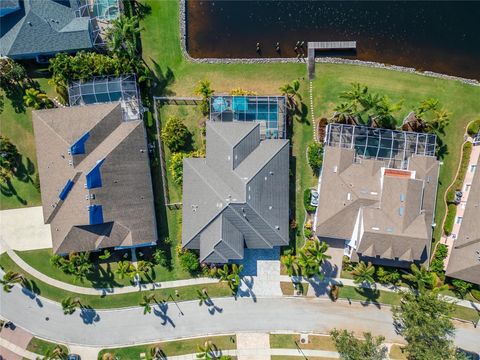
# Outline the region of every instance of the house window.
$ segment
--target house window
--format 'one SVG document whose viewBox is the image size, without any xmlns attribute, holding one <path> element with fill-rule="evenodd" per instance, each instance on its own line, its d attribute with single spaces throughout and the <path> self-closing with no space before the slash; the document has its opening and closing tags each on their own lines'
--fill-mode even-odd
<svg viewBox="0 0 480 360">
<path fill-rule="evenodd" d="M 463 217 L 458 216 L 456 219 L 456 224 L 461 224 L 461 223 L 463 219 Z"/>
</svg>

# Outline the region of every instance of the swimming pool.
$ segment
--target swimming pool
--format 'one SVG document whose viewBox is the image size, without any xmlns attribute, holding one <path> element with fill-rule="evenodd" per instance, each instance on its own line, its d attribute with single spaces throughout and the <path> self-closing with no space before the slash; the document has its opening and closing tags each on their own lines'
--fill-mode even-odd
<svg viewBox="0 0 480 360">
<path fill-rule="evenodd" d="M 214 96 L 211 100 L 211 114 L 210 119 L 214 121 L 251 121 L 260 123 L 262 137 L 267 138 L 285 138 L 285 97 L 279 96 Z"/>
<path fill-rule="evenodd" d="M 117 18 L 119 14 L 119 6 L 117 0 L 94 0 L 93 7 L 93 13 L 96 18 L 103 20 L 111 20 Z"/>
</svg>

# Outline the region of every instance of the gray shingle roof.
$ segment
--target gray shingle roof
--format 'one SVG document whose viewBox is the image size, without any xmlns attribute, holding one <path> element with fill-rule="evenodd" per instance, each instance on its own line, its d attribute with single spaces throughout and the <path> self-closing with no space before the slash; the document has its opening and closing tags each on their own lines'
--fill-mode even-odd
<svg viewBox="0 0 480 360">
<path fill-rule="evenodd" d="M 1 18 L 0 55 L 16 58 L 27 58 L 43 54 L 50 54 L 60 52 L 67 52 L 85 49 L 91 49 L 93 45 L 91 38 L 89 17 L 75 17 L 75 11 L 78 7 L 76 0 L 25 0 L 20 2 L 22 8 Z"/>
<path fill-rule="evenodd" d="M 120 103 L 105 104 L 45 110 L 33 112 L 33 117 L 43 210 L 45 222 L 51 225 L 53 249 L 56 253 L 93 250 L 113 246 L 129 246 L 154 243 L 157 239 L 153 196 L 145 131 L 142 120 L 123 122 Z M 84 154 L 72 154 L 71 146 L 86 133 L 88 137 L 84 144 Z M 93 205 L 100 205 L 103 218 L 98 224 L 90 219 Z M 100 178 L 100 187 L 87 185 L 89 181 L 98 181 Z M 93 175 L 97 166 L 100 170 L 98 176 Z M 66 185 L 70 179 L 73 183 L 68 190 Z"/>
<path fill-rule="evenodd" d="M 475 174 L 471 186 L 469 195 L 458 236 L 454 242 L 454 246 L 451 253 L 446 273 L 449 277 L 457 278 L 480 285 L 480 158 L 479 158 Z"/>
<path fill-rule="evenodd" d="M 243 258 L 243 250 L 245 246 L 249 248 L 270 248 L 288 244 L 289 154 L 288 140 L 260 140 L 260 128 L 258 124 L 250 123 L 221 123 L 208 121 L 207 126 L 207 151 L 205 159 L 184 159 L 183 182 L 183 200 L 182 245 L 187 248 L 200 250 L 200 257 L 202 262 L 222 263 Z"/>
<path fill-rule="evenodd" d="M 417 261 L 422 262 L 426 261 L 429 255 L 439 167 L 439 163 L 434 157 L 413 155 L 409 158 L 407 170 L 391 169 L 385 168 L 383 161 L 372 159 L 355 160 L 355 150 L 339 147 L 325 146 L 323 167 L 322 171 L 316 233 L 319 237 L 342 239 L 349 241 L 354 250 L 353 260 L 358 260 L 359 256 L 371 258 L 378 257 L 383 260 L 391 260 L 398 259 L 407 262 Z"/>
</svg>

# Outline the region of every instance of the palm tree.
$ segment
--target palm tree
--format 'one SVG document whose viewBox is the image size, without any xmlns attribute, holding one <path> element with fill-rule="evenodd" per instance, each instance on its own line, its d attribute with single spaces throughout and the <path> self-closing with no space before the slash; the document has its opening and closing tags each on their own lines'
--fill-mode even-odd
<svg viewBox="0 0 480 360">
<path fill-rule="evenodd" d="M 206 289 L 205 288 L 201 290 L 198 290 L 197 288 L 197 297 L 199 300 L 199 306 L 201 306 L 206 302 L 209 300 L 209 296 Z"/>
<path fill-rule="evenodd" d="M 373 278 L 373 276 L 375 272 L 375 268 L 370 261 L 367 266 L 364 261 L 360 261 L 355 267 L 353 271 L 350 273 L 353 275 L 354 283 L 357 284 L 375 284 L 375 282 Z"/>
<path fill-rule="evenodd" d="M 11 271 L 9 271 L 4 274 L 2 280 L 1 278 L 0 282 L 3 286 L 3 290 L 8 293 L 11 292 L 12 287 L 13 288 L 14 284 L 21 283 L 25 282 L 25 278 L 22 274 Z"/>
<path fill-rule="evenodd" d="M 314 257 L 312 257 L 304 248 L 299 251 L 299 253 L 297 257 L 297 264 L 301 271 L 302 275 L 306 277 L 310 277 L 314 275 L 319 274 L 319 267 L 317 262 Z"/>
<path fill-rule="evenodd" d="M 412 274 L 406 274 L 402 275 L 403 279 L 404 279 L 412 283 L 412 286 L 418 289 L 418 290 L 431 289 L 434 287 L 434 278 L 432 274 L 427 269 L 423 264 L 420 268 L 415 264 L 412 264 L 410 267 Z"/>
<path fill-rule="evenodd" d="M 150 358 L 153 360 L 158 360 L 163 359 L 163 356 L 161 348 L 158 346 L 152 346 L 150 349 Z"/>
<path fill-rule="evenodd" d="M 392 103 L 389 97 L 383 96 L 378 103 L 375 108 L 375 112 L 376 116 L 374 116 L 380 127 L 385 128 L 391 129 L 395 129 L 396 125 L 396 120 L 392 114 L 400 110 L 402 106 L 401 102 L 396 103 Z"/>
<path fill-rule="evenodd" d="M 143 276 L 147 275 L 152 269 L 152 263 L 144 260 L 141 260 L 137 262 L 137 268 L 136 272 L 140 277 Z"/>
<path fill-rule="evenodd" d="M 367 93 L 367 94 L 361 97 L 360 96 L 359 102 L 363 108 L 362 112 L 368 112 L 368 111 L 376 108 L 380 102 L 381 98 L 379 94 L 375 94 Z"/>
<path fill-rule="evenodd" d="M 207 341 L 202 345 L 197 345 L 198 352 L 196 356 L 198 358 L 196 359 L 216 360 L 217 358 L 216 354 L 217 348 L 212 342 L 213 341 Z"/>
<path fill-rule="evenodd" d="M 142 306 L 144 311 L 143 312 L 145 316 L 147 313 L 151 313 L 152 309 L 151 305 L 149 304 L 153 303 L 151 302 L 156 303 L 157 301 L 154 293 L 147 295 L 143 295 L 142 299 L 139 304 L 141 306 Z"/>
<path fill-rule="evenodd" d="M 80 299 L 77 297 L 67 297 L 61 301 L 62 308 L 64 312 L 65 315 L 69 315 L 73 314 L 76 310 L 77 307 L 80 308 L 82 307 Z"/>
<path fill-rule="evenodd" d="M 425 130 L 430 133 L 440 134 L 444 134 L 444 130 L 445 128 L 448 124 L 450 120 L 450 117 L 451 113 L 444 109 L 442 109 L 438 111 L 435 111 L 435 116 L 431 119 L 427 119 L 425 122 Z"/>
<path fill-rule="evenodd" d="M 229 269 L 227 264 L 224 264 L 223 268 L 219 268 L 218 270 L 218 274 L 220 279 L 220 281 L 228 281 Z"/>
<path fill-rule="evenodd" d="M 58 345 L 57 345 L 53 348 L 48 348 L 43 357 L 44 360 L 64 360 L 68 359 L 68 355 L 62 347 Z"/>
<path fill-rule="evenodd" d="M 210 108 L 210 99 L 211 97 L 214 93 L 214 91 L 211 87 L 210 81 L 206 80 L 200 80 L 195 89 L 195 93 L 198 95 L 202 96 L 201 110 L 203 114 L 204 115 L 205 115 L 209 114 Z"/>
<path fill-rule="evenodd" d="M 129 17 L 122 15 L 119 17 L 111 21 L 111 26 L 106 30 L 107 46 L 110 51 L 118 56 L 133 59 L 136 57 L 137 43 L 137 39 L 140 33 L 144 29 L 139 26 L 139 20 L 137 16 Z"/>
<path fill-rule="evenodd" d="M 341 98 L 349 101 L 353 110 L 355 113 L 358 111 L 358 107 L 364 99 L 368 92 L 368 87 L 359 83 L 352 83 L 351 85 L 351 89 L 346 91 L 342 92 L 339 97 Z"/>
<path fill-rule="evenodd" d="M 281 262 L 285 267 L 287 271 L 288 276 L 292 276 L 295 269 L 296 259 L 297 258 L 293 255 L 291 250 L 287 250 L 289 251 L 285 252 L 285 255 L 281 256 Z"/>
<path fill-rule="evenodd" d="M 307 247 L 308 251 L 316 261 L 319 266 L 326 260 L 331 259 L 331 256 L 326 254 L 327 249 L 328 250 L 329 246 L 326 242 L 322 241 L 322 242 L 315 240 L 307 242 Z"/>
<path fill-rule="evenodd" d="M 243 269 L 243 265 L 237 266 L 236 264 L 232 264 L 231 271 L 227 278 L 228 280 L 228 284 L 234 295 L 237 291 L 241 283 L 240 274 Z"/>
<path fill-rule="evenodd" d="M 297 104 L 296 100 L 295 102 L 295 96 L 300 102 L 302 99 L 300 93 L 299 94 L 300 82 L 297 80 L 293 80 L 291 84 L 287 83 L 280 87 L 279 90 L 281 91 L 282 95 L 287 96 L 288 103 L 291 108 L 296 108 Z"/>
<path fill-rule="evenodd" d="M 126 277 L 132 277 L 132 273 L 134 276 L 135 272 L 135 268 L 131 262 L 129 261 L 120 261 L 119 263 L 118 261 L 118 266 L 115 272 L 119 278 L 123 280 Z"/>
<path fill-rule="evenodd" d="M 352 105 L 348 103 L 341 103 L 334 108 L 335 114 L 334 112 L 333 118 L 336 123 L 347 124 L 351 123 L 354 117 L 354 112 L 352 108 Z"/>
<path fill-rule="evenodd" d="M 51 107 L 51 102 L 48 98 L 48 97 L 45 93 L 41 93 L 40 91 L 33 88 L 29 88 L 25 90 L 25 94 L 23 97 L 24 102 L 25 106 L 29 107 L 33 107 L 35 109 L 39 109 L 43 107 Z"/>
<path fill-rule="evenodd" d="M 419 104 L 419 105 L 415 111 L 416 115 L 421 118 L 428 112 L 431 111 L 436 111 L 438 108 L 439 104 L 439 100 L 434 98 L 429 98 L 424 100 Z"/>
</svg>

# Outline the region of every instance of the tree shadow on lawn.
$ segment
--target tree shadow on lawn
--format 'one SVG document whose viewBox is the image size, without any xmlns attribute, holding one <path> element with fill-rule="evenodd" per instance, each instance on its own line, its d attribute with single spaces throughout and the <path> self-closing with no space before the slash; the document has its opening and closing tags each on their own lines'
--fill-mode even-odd
<svg viewBox="0 0 480 360">
<path fill-rule="evenodd" d="M 159 64 L 154 60 L 151 57 L 150 60 L 153 64 L 154 81 L 154 85 L 150 89 L 150 93 L 154 96 L 173 96 L 176 94 L 167 88 L 173 84 L 175 80 L 175 76 L 171 68 L 167 66 L 165 72 L 164 72 Z"/>
<path fill-rule="evenodd" d="M 376 289 L 358 288 L 354 288 L 355 292 L 366 299 L 367 300 L 361 300 L 360 303 L 364 306 L 368 306 L 372 304 L 379 309 L 381 308 L 381 305 L 378 300 L 380 296 L 380 291 Z"/>
<path fill-rule="evenodd" d="M 18 195 L 18 194 L 10 180 L 5 183 L 0 183 L 0 193 L 5 196 L 7 197 L 11 197 L 15 196 L 18 202 L 22 204 L 23 205 L 27 205 L 27 201 Z"/>
</svg>

